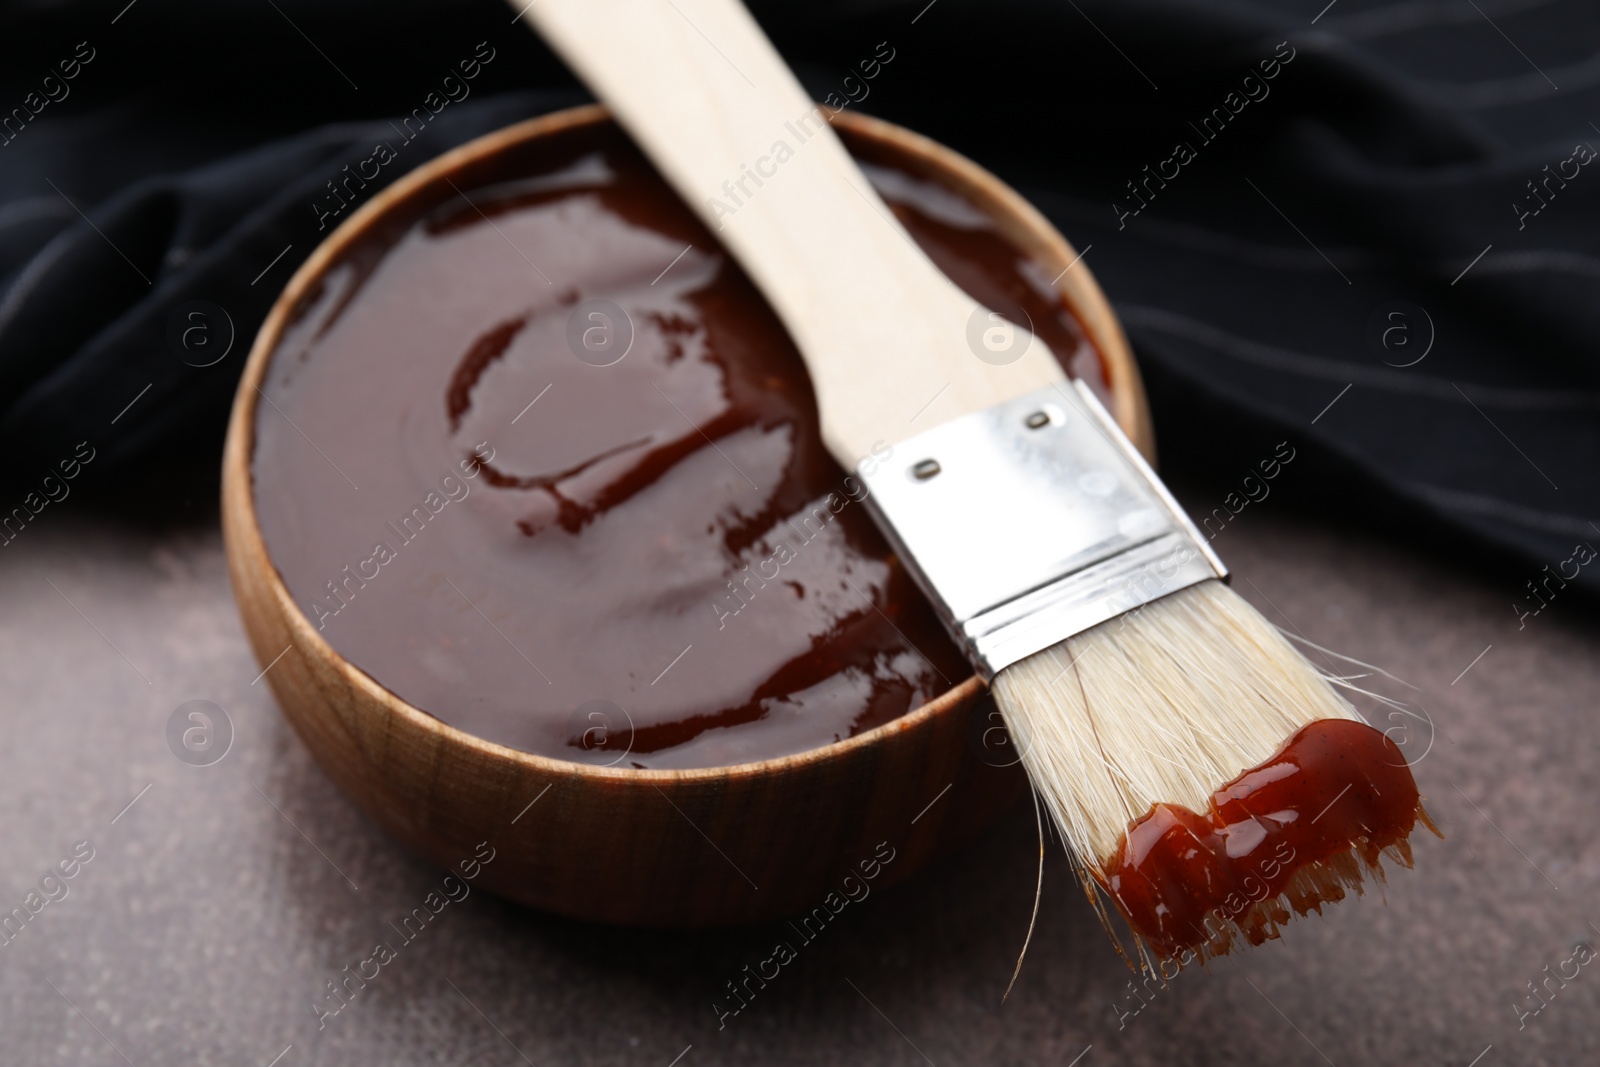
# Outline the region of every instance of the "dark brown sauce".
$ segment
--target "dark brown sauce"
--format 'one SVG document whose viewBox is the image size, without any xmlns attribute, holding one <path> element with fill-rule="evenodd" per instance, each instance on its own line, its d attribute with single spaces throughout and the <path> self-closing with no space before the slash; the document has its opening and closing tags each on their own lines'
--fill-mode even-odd
<svg viewBox="0 0 1600 1067">
<path fill-rule="evenodd" d="M 1359 888 L 1361 871 L 1355 860 L 1381 876 L 1380 857 L 1385 853 L 1409 867 L 1409 835 L 1419 819 L 1437 834 L 1424 809 L 1412 773 L 1396 745 L 1380 731 L 1358 721 L 1323 719 L 1302 728 L 1271 758 L 1215 790 L 1203 816 L 1181 805 L 1159 804 L 1129 827 L 1102 876 L 1103 884 L 1140 938 L 1161 957 L 1172 958 L 1190 949 L 1213 955 L 1226 952 L 1237 930 L 1253 944 L 1275 937 L 1291 906 L 1299 915 L 1344 896 L 1344 888 Z"/>
<path fill-rule="evenodd" d="M 619 133 L 601 127 L 568 132 L 466 174 L 422 191 L 335 266 L 297 311 L 268 369 L 253 456 L 256 504 L 267 549 L 297 604 L 335 649 L 398 696 L 452 725 L 491 741 L 557 758 L 638 767 L 715 766 L 806 751 L 894 719 L 971 674 L 859 502 L 865 490 L 823 451 L 811 387 L 792 341 L 743 273 Z M 1105 393 L 1099 358 L 1050 286 L 1051 273 L 1024 259 L 970 203 L 905 172 L 875 165 L 871 175 L 909 230 L 956 282 L 988 305 L 1020 304 L 1068 369 Z M 625 308 L 635 332 L 621 362 L 601 367 L 577 359 L 566 338 L 574 307 L 600 297 Z"/>
</svg>

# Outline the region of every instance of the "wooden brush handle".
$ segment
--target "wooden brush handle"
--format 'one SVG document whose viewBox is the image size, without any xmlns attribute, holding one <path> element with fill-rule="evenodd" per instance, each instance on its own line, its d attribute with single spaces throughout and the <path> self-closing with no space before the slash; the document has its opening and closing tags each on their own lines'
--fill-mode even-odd
<svg viewBox="0 0 1600 1067">
<path fill-rule="evenodd" d="M 880 442 L 894 443 L 950 419 L 1065 379 L 1057 363 L 1036 337 L 1018 360 L 999 366 L 979 358 L 969 338 L 1000 326 L 944 276 L 911 239 L 843 148 L 826 121 L 828 109 L 814 105 L 752 17 L 737 0 L 535 0 L 523 14 L 615 115 L 672 186 L 713 230 L 762 291 L 792 334 L 813 378 L 825 445 L 840 464 L 851 470 Z"/>
</svg>

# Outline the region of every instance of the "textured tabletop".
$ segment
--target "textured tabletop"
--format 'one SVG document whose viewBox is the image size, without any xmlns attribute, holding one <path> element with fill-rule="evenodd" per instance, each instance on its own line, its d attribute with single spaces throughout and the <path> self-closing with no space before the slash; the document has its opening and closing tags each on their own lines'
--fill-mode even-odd
<svg viewBox="0 0 1600 1067">
<path fill-rule="evenodd" d="M 697 1067 L 711 1063 L 1060 1064 L 1575 1064 L 1597 1060 L 1600 977 L 1587 943 L 1600 943 L 1600 832 L 1595 821 L 1600 735 L 1592 715 L 1600 684 L 1596 629 L 1558 602 L 1519 630 L 1506 583 L 1445 567 L 1423 553 L 1321 529 L 1262 503 L 1217 537 L 1242 593 L 1283 626 L 1390 671 L 1417 689 L 1383 683 L 1433 718 L 1394 721 L 1445 841 L 1418 837 L 1418 870 L 1393 872 L 1387 888 L 1292 925 L 1284 941 L 1136 993 L 1052 845 L 1037 933 L 1010 1001 L 1000 1003 L 1029 919 L 1037 854 L 1032 810 L 1019 806 L 977 845 L 849 910 L 720 1030 L 711 1003 L 743 967 L 769 956 L 778 928 L 689 935 L 604 928 L 533 913 L 477 892 L 447 907 L 336 1016 L 317 1017 L 329 981 L 360 960 L 440 884 L 440 874 L 408 856 L 336 792 L 280 717 L 240 633 L 217 530 L 204 525 L 156 533 L 108 526 L 63 509 L 0 556 L 0 905 L 40 909 L 0 951 L 0 1063 L 13 1064 L 600 1064 Z M 168 748 L 167 723 L 176 707 L 203 699 L 225 708 L 235 735 L 226 757 L 209 767 L 186 766 Z"/>
</svg>

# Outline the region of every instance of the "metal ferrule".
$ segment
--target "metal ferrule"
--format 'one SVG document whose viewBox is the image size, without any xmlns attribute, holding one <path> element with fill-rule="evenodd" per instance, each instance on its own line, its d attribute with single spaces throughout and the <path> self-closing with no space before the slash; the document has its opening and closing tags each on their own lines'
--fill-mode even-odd
<svg viewBox="0 0 1600 1067">
<path fill-rule="evenodd" d="M 985 682 L 1007 666 L 1135 608 L 1206 579 L 1227 577 L 1227 569 L 1088 387 L 1076 383 L 1038 391 L 956 419 L 895 445 L 892 461 L 857 471 L 869 489 L 868 501 L 877 521 Z"/>
</svg>

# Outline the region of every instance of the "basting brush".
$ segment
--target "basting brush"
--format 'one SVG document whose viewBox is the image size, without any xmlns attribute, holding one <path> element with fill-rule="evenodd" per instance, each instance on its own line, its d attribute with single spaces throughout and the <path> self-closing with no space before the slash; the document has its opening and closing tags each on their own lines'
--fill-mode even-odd
<svg viewBox="0 0 1600 1067">
<path fill-rule="evenodd" d="M 793 336 L 814 382 L 824 443 L 839 463 L 864 479 L 874 516 L 982 678 L 989 683 L 1033 786 L 1074 856 L 1085 888 L 1105 919 L 1107 900 L 1129 922 L 1140 958 L 1188 962 L 1275 937 L 1284 922 L 1360 889 L 1385 856 L 1410 866 L 1409 832 L 1427 818 L 1406 760 L 1387 736 L 1366 725 L 1333 683 L 1228 586 L 1222 562 L 1087 387 L 1070 381 L 1042 341 L 961 293 L 914 244 L 828 127 L 829 107 L 814 104 L 737 0 L 538 0 L 522 13 L 591 88 L 757 284 Z M 890 442 L 894 462 L 857 466 Z"/>
</svg>

